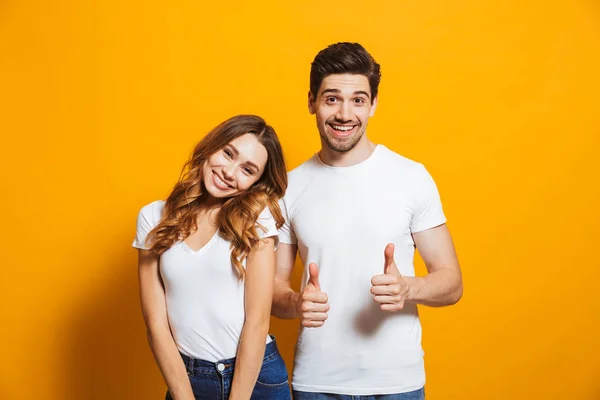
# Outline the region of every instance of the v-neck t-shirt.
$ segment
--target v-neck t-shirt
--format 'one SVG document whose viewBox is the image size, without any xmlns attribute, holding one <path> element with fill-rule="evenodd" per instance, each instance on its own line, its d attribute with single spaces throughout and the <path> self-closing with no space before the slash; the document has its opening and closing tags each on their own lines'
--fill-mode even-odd
<svg viewBox="0 0 600 400">
<path fill-rule="evenodd" d="M 192 250 L 185 242 L 179 241 L 160 256 L 160 272 L 165 290 L 168 319 L 175 342 L 180 352 L 190 357 L 212 362 L 235 357 L 245 318 L 244 305 L 244 281 L 239 279 L 236 271 L 231 262 L 231 243 L 220 236 L 218 229 L 211 239 L 197 251 Z M 142 208 L 138 215 L 136 237 L 132 246 L 139 249 L 147 249 L 145 242 L 147 235 L 162 219 L 165 201 L 155 201 Z M 277 243 L 277 232 L 275 222 L 267 206 L 256 222 L 267 230 L 264 231 L 257 226 L 257 233 L 262 238 L 274 236 Z M 272 340 L 267 336 L 266 343 Z M 242 264 L 246 267 L 245 259 Z"/>
</svg>

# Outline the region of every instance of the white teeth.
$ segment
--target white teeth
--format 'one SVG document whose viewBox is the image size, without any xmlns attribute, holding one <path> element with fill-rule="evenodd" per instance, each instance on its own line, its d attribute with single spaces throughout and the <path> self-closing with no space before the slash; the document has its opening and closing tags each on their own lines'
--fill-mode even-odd
<svg viewBox="0 0 600 400">
<path fill-rule="evenodd" d="M 218 185 L 220 185 L 224 187 L 230 188 L 231 186 L 226 183 L 220 179 L 218 175 L 216 174 L 214 174 L 215 180 L 216 181 Z"/>
<path fill-rule="evenodd" d="M 335 125 L 331 125 L 335 130 L 344 131 L 349 131 L 353 129 L 355 127 L 353 126 Z"/>
</svg>

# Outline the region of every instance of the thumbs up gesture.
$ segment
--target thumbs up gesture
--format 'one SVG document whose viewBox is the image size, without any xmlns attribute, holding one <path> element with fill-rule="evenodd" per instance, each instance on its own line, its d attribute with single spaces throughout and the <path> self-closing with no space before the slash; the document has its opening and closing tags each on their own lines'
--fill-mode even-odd
<svg viewBox="0 0 600 400">
<path fill-rule="evenodd" d="M 390 243 L 386 247 L 384 251 L 384 273 L 374 276 L 371 280 L 372 285 L 371 290 L 375 301 L 380 304 L 381 310 L 388 311 L 398 311 L 403 309 L 405 300 L 408 298 L 410 288 L 408 282 L 403 278 L 398 269 L 394 260 L 394 245 Z"/>
<path fill-rule="evenodd" d="M 319 269 L 315 263 L 309 263 L 309 279 L 307 283 L 299 297 L 297 304 L 297 311 L 300 316 L 302 325 L 305 327 L 318 327 L 322 326 L 327 318 L 327 312 L 329 311 L 329 307 L 327 295 L 321 291 L 319 280 Z"/>
</svg>

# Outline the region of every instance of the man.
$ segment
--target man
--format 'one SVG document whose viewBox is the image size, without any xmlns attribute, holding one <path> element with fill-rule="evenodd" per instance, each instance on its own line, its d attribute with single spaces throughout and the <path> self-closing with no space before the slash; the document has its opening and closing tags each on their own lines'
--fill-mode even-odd
<svg viewBox="0 0 600 400">
<path fill-rule="evenodd" d="M 417 305 L 444 306 L 456 303 L 462 297 L 462 281 L 460 269 L 435 183 L 423 166 L 370 141 L 366 134 L 368 120 L 376 112 L 380 67 L 366 50 L 358 43 L 337 43 L 321 51 L 312 63 L 308 104 L 310 113 L 315 115 L 322 145 L 320 152 L 289 173 L 288 190 L 281 204 L 287 222 L 280 231 L 273 309 L 273 314 L 281 318 L 300 318 L 302 326 L 297 344 L 292 386 L 296 400 L 345 399 L 361 396 L 383 399 L 423 399 L 425 379 Z M 289 285 L 298 248 L 305 268 L 301 293 L 294 292 Z M 426 277 L 415 277 L 413 262 L 416 246 L 428 269 Z"/>
</svg>

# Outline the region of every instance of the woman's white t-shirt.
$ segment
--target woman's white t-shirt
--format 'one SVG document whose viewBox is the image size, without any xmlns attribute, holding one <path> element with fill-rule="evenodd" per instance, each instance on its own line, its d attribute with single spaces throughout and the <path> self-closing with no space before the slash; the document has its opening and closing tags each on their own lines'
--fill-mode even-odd
<svg viewBox="0 0 600 400">
<path fill-rule="evenodd" d="M 160 256 L 160 271 L 165 289 L 168 318 L 172 334 L 179 351 L 187 356 L 212 362 L 235 357 L 245 317 L 244 306 L 244 280 L 239 280 L 235 269 L 230 260 L 231 251 L 230 242 L 223 239 L 217 230 L 213 237 L 199 251 L 194 251 L 182 241 L 178 242 Z M 145 242 L 147 235 L 161 221 L 165 201 L 155 201 L 142 208 L 138 216 L 136 237 L 132 246 L 139 249 L 147 249 Z M 256 222 L 266 228 L 266 232 L 257 227 L 257 232 L 261 238 L 274 236 L 277 243 L 277 232 L 275 222 L 267 206 Z M 266 343 L 272 340 L 267 336 Z"/>
</svg>

